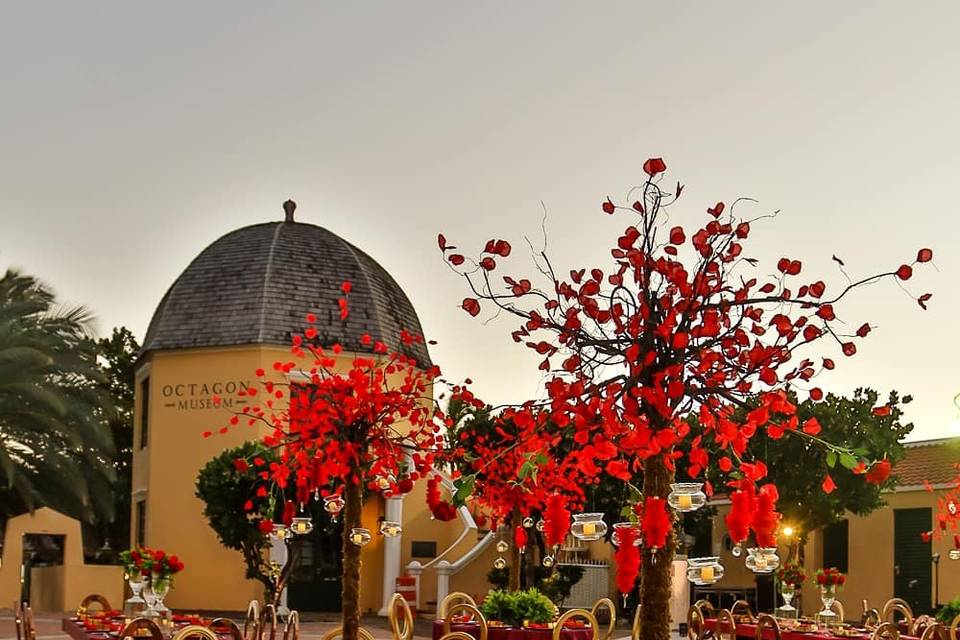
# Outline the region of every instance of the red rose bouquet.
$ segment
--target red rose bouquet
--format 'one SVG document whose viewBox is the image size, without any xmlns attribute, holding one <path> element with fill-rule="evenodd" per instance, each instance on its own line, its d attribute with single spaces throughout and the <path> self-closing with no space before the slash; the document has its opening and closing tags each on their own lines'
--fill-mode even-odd
<svg viewBox="0 0 960 640">
<path fill-rule="evenodd" d="M 793 563 L 787 563 L 780 567 L 777 571 L 776 575 L 778 582 L 793 589 L 800 589 L 807 578 L 801 566 Z"/>
<path fill-rule="evenodd" d="M 846 576 L 835 567 L 831 567 L 818 570 L 816 576 L 816 583 L 821 587 L 833 587 L 837 589 L 841 588 L 845 583 Z"/>
</svg>

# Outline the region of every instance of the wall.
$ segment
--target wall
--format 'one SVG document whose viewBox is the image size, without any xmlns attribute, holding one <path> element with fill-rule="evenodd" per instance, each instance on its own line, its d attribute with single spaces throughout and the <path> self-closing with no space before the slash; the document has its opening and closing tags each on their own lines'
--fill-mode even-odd
<svg viewBox="0 0 960 640">
<path fill-rule="evenodd" d="M 97 594 L 104 596 L 114 609 L 122 609 L 124 598 L 124 573 L 122 567 L 107 565 L 70 565 L 33 568 L 31 580 L 31 606 L 34 611 L 55 612 L 74 611 L 88 594 Z"/>
</svg>

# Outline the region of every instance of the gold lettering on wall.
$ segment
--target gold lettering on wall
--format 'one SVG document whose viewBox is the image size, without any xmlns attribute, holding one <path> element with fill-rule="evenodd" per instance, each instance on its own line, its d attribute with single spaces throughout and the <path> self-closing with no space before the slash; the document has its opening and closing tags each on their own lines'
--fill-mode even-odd
<svg viewBox="0 0 960 640">
<path fill-rule="evenodd" d="M 245 390 L 251 385 L 249 380 L 230 380 L 226 381 L 198 382 L 185 382 L 165 385 L 160 388 L 164 407 L 179 410 L 196 410 L 228 408 L 246 404 L 246 398 L 237 396 L 238 392 Z M 220 403 L 214 403 L 214 396 L 220 397 Z"/>
</svg>

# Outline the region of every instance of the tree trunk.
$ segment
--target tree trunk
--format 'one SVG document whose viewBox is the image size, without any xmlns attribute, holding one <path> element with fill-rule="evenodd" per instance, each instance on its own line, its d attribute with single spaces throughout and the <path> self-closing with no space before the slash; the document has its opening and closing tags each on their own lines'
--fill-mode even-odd
<svg viewBox="0 0 960 640">
<path fill-rule="evenodd" d="M 654 557 L 644 547 L 641 564 L 641 582 L 640 593 L 641 621 L 640 640 L 670 640 L 670 618 L 672 567 L 675 544 L 675 534 L 672 526 L 665 547 L 658 550 Z M 665 466 L 660 455 L 645 460 L 643 490 L 645 497 L 667 497 L 675 474 Z"/>
<path fill-rule="evenodd" d="M 514 592 L 520 590 L 521 564 L 522 556 L 519 550 L 513 542 L 513 527 L 517 526 L 520 522 L 521 516 L 518 508 L 514 508 L 511 517 L 511 524 L 508 529 L 508 533 L 511 537 L 508 591 Z"/>
<path fill-rule="evenodd" d="M 343 491 L 344 505 L 342 516 L 342 545 L 343 549 L 342 580 L 342 632 L 343 640 L 357 640 L 360 621 L 359 591 L 360 587 L 361 556 L 361 548 L 350 540 L 351 529 L 361 526 L 362 496 L 362 487 L 347 478 Z"/>
</svg>

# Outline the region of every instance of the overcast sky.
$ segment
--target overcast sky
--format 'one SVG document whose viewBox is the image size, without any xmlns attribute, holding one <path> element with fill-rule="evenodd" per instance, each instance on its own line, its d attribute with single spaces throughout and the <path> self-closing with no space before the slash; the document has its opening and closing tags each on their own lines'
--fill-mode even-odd
<svg viewBox="0 0 960 640">
<path fill-rule="evenodd" d="M 464 286 L 440 262 L 436 232 L 465 247 L 477 247 L 490 237 L 505 237 L 519 249 L 524 235 L 538 236 L 544 202 L 550 253 L 562 269 L 608 263 L 610 246 L 629 221 L 600 215 L 599 202 L 640 182 L 643 159 L 663 155 L 672 179 L 688 185 L 673 218 L 698 225 L 706 205 L 740 196 L 757 197 L 756 213 L 781 209 L 778 219 L 756 227 L 746 252 L 772 263 L 783 254 L 803 259 L 806 276 L 840 282 L 831 254 L 841 256 L 856 276 L 910 262 L 921 245 L 935 249 L 937 270 L 924 268 L 908 285 L 912 293 L 934 292 L 928 313 L 890 281 L 861 291 L 841 312 L 854 326 L 869 320 L 876 330 L 820 385 L 842 393 L 862 384 L 913 394 L 914 439 L 960 434 L 958 343 L 957 171 L 960 166 L 960 3 L 728 2 L 724 3 L 404 2 L 306 2 L 281 8 L 263 2 L 4 3 L 0 20 L 0 267 L 17 266 L 46 280 L 62 298 L 94 309 L 102 333 L 122 323 L 142 338 L 154 308 L 169 285 L 197 253 L 225 232 L 252 223 L 280 219 L 283 199 L 298 201 L 297 219 L 326 226 L 374 256 L 406 288 L 429 336 L 441 342 L 431 353 L 450 377 L 472 376 L 478 392 L 492 403 L 524 399 L 542 388 L 534 355 L 512 343 L 504 320 L 482 325 L 458 309 Z M 529 272 L 524 251 L 514 252 L 512 272 Z"/>
</svg>

